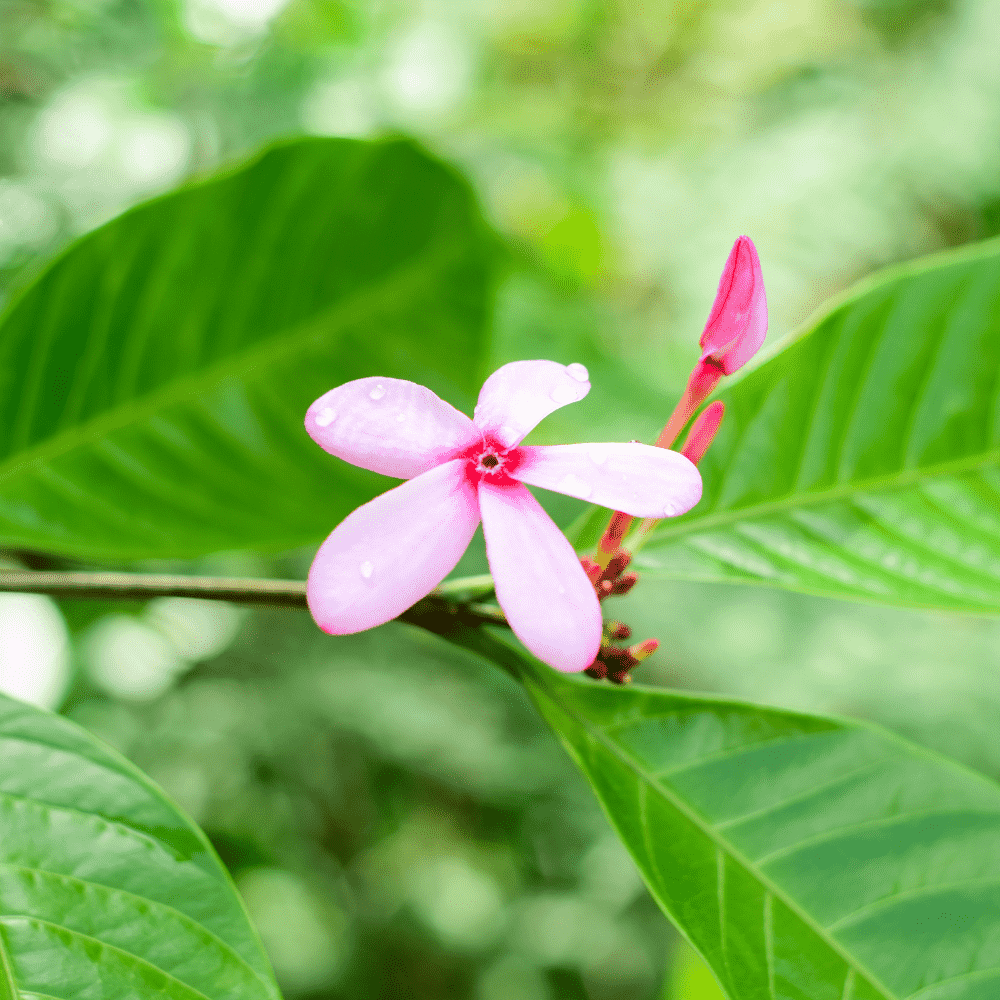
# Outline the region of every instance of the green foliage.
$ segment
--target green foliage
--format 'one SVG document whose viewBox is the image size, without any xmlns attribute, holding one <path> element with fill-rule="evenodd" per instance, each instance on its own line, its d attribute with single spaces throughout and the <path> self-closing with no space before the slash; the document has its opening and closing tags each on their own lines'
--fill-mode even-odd
<svg viewBox="0 0 1000 1000">
<path fill-rule="evenodd" d="M 898 1000 L 918 994 L 922 1000 L 980 1000 L 994 995 L 1000 979 L 1000 952 L 992 945 L 1000 931 L 995 895 L 1000 869 L 1000 789 L 989 780 L 874 727 L 710 698 L 647 689 L 609 688 L 562 675 L 502 651 L 508 665 L 518 669 L 536 704 L 591 782 L 610 819 L 637 862 L 654 897 L 710 964 L 732 1000 L 778 997 L 805 1000 Z"/>
<path fill-rule="evenodd" d="M 99 996 L 104 1000 L 153 996 L 181 1000 L 277 1000 L 279 995 L 264 955 L 230 879 L 205 837 L 141 772 L 68 721 L 0 697 L 0 995 L 6 998 Z"/>
<path fill-rule="evenodd" d="M 383 489 L 385 480 L 331 459 L 310 441 L 301 426 L 305 409 L 316 396 L 342 382 L 375 372 L 425 383 L 457 405 L 467 405 L 479 381 L 497 252 L 465 184 L 407 142 L 362 143 L 346 140 L 305 140 L 274 148 L 246 168 L 143 205 L 79 241 L 17 300 L 0 323 L 0 540 L 3 544 L 100 559 L 186 556 L 227 548 L 273 549 L 317 541 L 352 509 Z"/>
<path fill-rule="evenodd" d="M 711 972 L 694 950 L 682 943 L 676 950 L 668 975 L 664 983 L 661 1000 L 726 1000 Z"/>
<path fill-rule="evenodd" d="M 904 268 L 852 295 L 765 365 L 719 395 L 728 407 L 721 431 L 702 464 L 706 495 L 691 515 L 661 524 L 640 556 L 639 565 L 660 575 L 678 578 L 761 583 L 830 596 L 966 611 L 1000 611 L 1000 412 L 997 407 L 997 359 L 1000 355 L 1000 243 L 990 242 L 962 252 Z"/>
</svg>

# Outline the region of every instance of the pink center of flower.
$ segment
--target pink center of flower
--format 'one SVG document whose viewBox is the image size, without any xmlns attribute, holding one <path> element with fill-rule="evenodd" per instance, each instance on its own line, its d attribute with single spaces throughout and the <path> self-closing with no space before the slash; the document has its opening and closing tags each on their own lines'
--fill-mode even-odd
<svg viewBox="0 0 1000 1000">
<path fill-rule="evenodd" d="M 518 484 L 517 480 L 511 477 L 510 473 L 520 465 L 522 453 L 518 447 L 507 449 L 491 434 L 485 434 L 480 442 L 458 453 L 453 457 L 466 459 L 466 476 L 469 483 L 475 488 L 482 480 L 503 488 L 510 488 Z"/>
</svg>

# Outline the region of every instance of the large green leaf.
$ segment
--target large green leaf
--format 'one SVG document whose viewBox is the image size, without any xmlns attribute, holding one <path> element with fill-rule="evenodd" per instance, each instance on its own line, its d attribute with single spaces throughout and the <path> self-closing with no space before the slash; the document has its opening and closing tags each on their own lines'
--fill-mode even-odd
<svg viewBox="0 0 1000 1000">
<path fill-rule="evenodd" d="M 421 381 L 458 406 L 469 406 L 479 383 L 498 252 L 463 181 L 406 142 L 297 141 L 273 149 L 244 169 L 145 204 L 80 240 L 13 303 L 0 324 L 0 543 L 97 558 L 186 556 L 229 547 L 279 548 L 320 540 L 349 511 L 386 487 L 386 481 L 333 459 L 310 441 L 301 425 L 307 405 L 321 393 L 348 379 L 377 373 Z"/>
<path fill-rule="evenodd" d="M 0 696 L 0 996 L 7 1000 L 91 998 L 106 1000 L 160 997 L 176 1000 L 277 1000 L 279 993 L 260 945 L 230 879 L 205 837 L 142 773 L 68 721 Z"/>
<path fill-rule="evenodd" d="M 1000 788 L 989 780 L 873 726 L 770 709 L 727 700 L 639 688 L 614 688 L 555 673 L 498 639 L 466 633 L 456 640 L 502 663 L 521 677 L 543 714 L 590 781 L 610 819 L 637 862 L 655 899 L 705 958 L 732 1000 L 990 1000 L 1000 994 Z"/>
<path fill-rule="evenodd" d="M 851 295 L 773 359 L 720 395 L 728 408 L 720 434 L 702 464 L 705 498 L 689 516 L 661 524 L 638 558 L 638 566 L 675 578 L 763 583 L 820 594 L 922 606 L 992 612 L 1000 610 L 1000 241 L 992 242 L 901 269 Z"/>
</svg>

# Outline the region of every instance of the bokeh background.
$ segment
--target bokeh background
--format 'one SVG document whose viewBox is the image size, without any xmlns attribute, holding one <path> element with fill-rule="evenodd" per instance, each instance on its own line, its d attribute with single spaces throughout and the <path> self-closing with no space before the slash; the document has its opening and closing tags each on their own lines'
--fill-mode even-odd
<svg viewBox="0 0 1000 1000">
<path fill-rule="evenodd" d="M 1000 13 L 994 0 L 475 0 L 462 3 L 272 0 L 0 0 L 0 300 L 5 301 L 66 243 L 138 202 L 289 135 L 413 136 L 468 176 L 518 265 L 500 291 L 494 325 L 495 362 L 532 355 L 582 361 L 607 377 L 601 410 L 577 423 L 650 439 L 683 385 L 726 253 L 741 231 L 755 238 L 763 263 L 775 343 L 828 297 L 882 265 L 1000 233 Z M 402 625 L 335 641 L 317 632 L 306 615 L 175 599 L 115 606 L 0 594 L 0 688 L 65 713 L 119 748 L 160 782 L 207 830 L 236 877 L 289 998 L 469 997 L 478 1000 L 712 1000 L 718 989 L 649 900 L 634 868 L 563 752 L 514 685 L 495 670 Z M 873 719 L 1000 777 L 1000 627 L 990 620 L 845 604 L 777 591 L 646 581 L 610 612 L 663 643 L 639 679 Z M 231 552 L 173 569 L 302 577 L 311 552 L 271 559 Z M 482 571 L 482 549 L 473 547 L 460 572 Z M 565 524 L 579 508 L 556 502 L 549 509 Z M 540 436 L 567 440 L 558 421 Z"/>
</svg>

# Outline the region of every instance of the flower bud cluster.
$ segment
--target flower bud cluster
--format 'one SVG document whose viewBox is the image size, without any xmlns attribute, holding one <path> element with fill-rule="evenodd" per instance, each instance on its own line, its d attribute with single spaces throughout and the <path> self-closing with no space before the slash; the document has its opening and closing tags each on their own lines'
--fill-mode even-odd
<svg viewBox="0 0 1000 1000">
<path fill-rule="evenodd" d="M 625 684 L 631 681 L 630 671 L 640 662 L 652 654 L 659 645 L 655 638 L 625 648 L 615 643 L 631 638 L 632 632 L 628 625 L 617 621 L 605 622 L 600 649 L 594 661 L 584 672 L 594 679 L 606 679 L 615 684 Z M 627 594 L 638 580 L 638 574 L 625 572 L 631 560 L 631 553 L 622 550 L 610 560 L 607 566 L 603 568 L 594 560 L 586 556 L 581 558 L 581 563 L 596 592 L 600 601 L 609 596 Z"/>
</svg>

